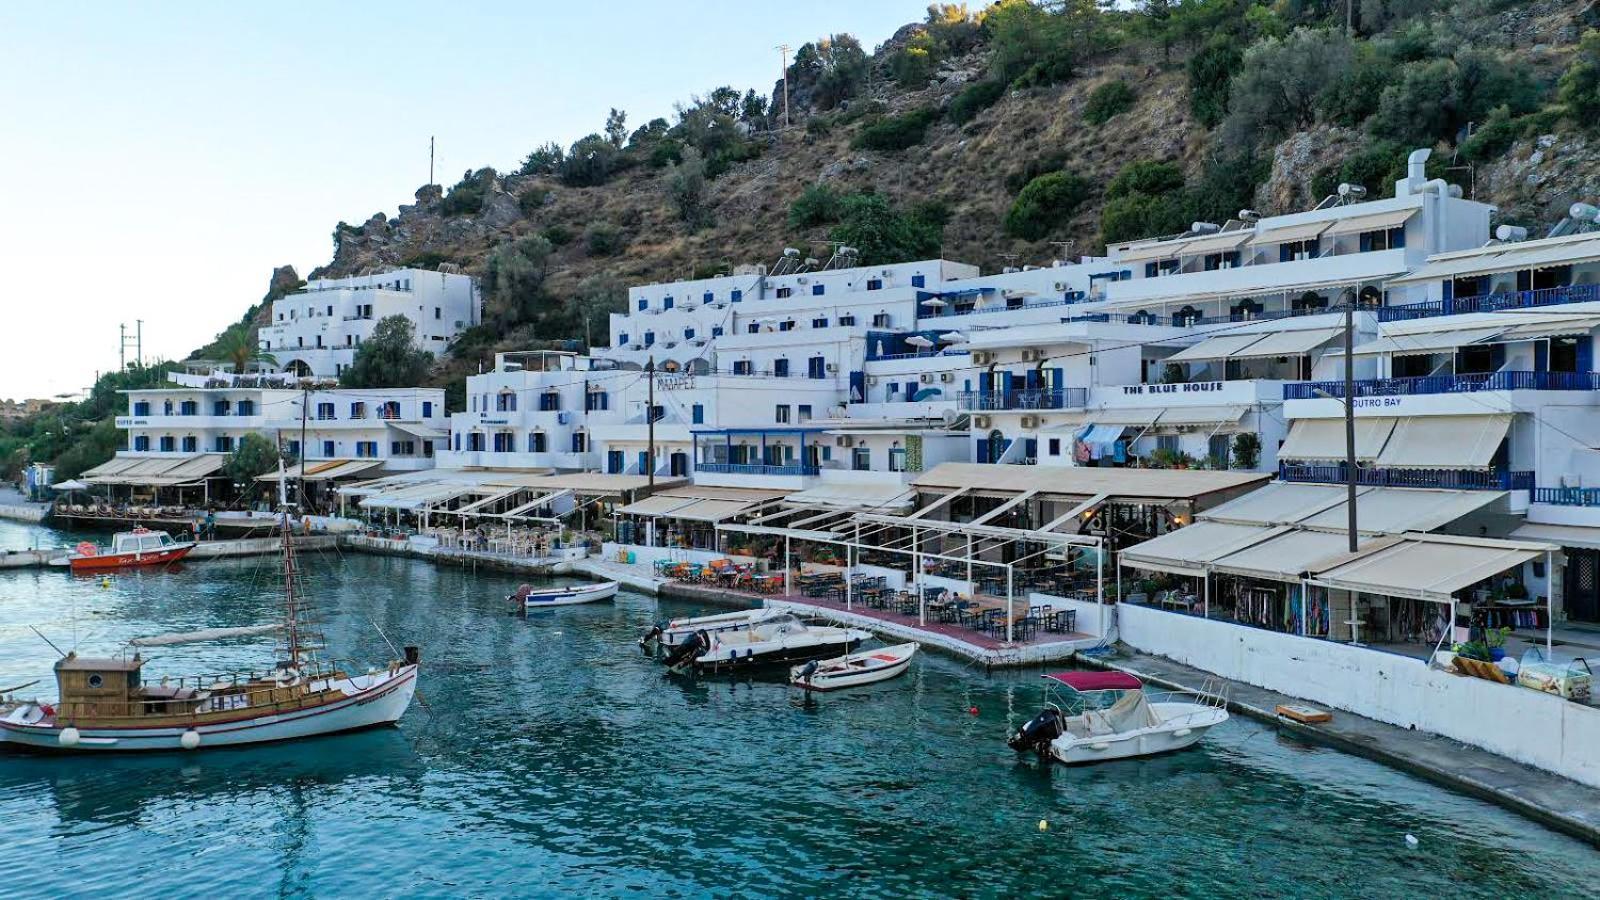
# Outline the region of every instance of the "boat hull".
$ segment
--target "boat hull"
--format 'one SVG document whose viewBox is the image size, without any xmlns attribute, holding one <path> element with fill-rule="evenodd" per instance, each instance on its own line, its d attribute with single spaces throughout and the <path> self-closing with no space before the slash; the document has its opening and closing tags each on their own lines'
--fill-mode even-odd
<svg viewBox="0 0 1600 900">
<path fill-rule="evenodd" d="M 578 585 L 570 588 L 548 589 L 532 592 L 522 599 L 525 609 L 531 610 L 548 607 L 581 604 L 595 602 L 612 598 L 618 591 L 619 585 L 616 581 L 599 584 Z"/>
<path fill-rule="evenodd" d="M 863 641 L 863 637 L 856 636 L 832 641 L 762 649 L 731 647 L 715 650 L 696 659 L 695 666 L 699 671 L 711 673 L 762 669 L 783 666 L 823 659 L 850 652 Z"/>
<path fill-rule="evenodd" d="M 416 690 L 416 665 L 407 665 L 373 674 L 354 676 L 336 681 L 334 686 L 345 686 L 347 696 L 313 708 L 198 725 L 193 727 L 123 728 L 78 728 L 78 740 L 69 746 L 62 743 L 62 735 L 68 726 L 55 723 L 20 724 L 7 718 L 0 719 L 0 748 L 67 753 L 145 752 L 190 749 L 183 746 L 184 735 L 191 730 L 199 735 L 198 749 L 261 744 L 365 729 L 396 723 L 408 707 Z"/>
<path fill-rule="evenodd" d="M 1076 765 L 1157 755 L 1184 749 L 1198 742 L 1207 730 L 1227 720 L 1228 712 L 1207 704 L 1175 703 L 1150 704 L 1161 720 L 1158 724 L 1125 732 L 1085 737 L 1062 736 L 1050 744 L 1050 756 L 1058 762 Z"/>
<path fill-rule="evenodd" d="M 910 650 L 894 661 L 863 668 L 833 670 L 821 668 L 807 677 L 803 672 L 804 666 L 791 669 L 791 683 L 804 689 L 821 692 L 866 685 L 889 680 L 905 673 L 915 655 L 916 645 L 912 644 Z M 865 657 L 870 666 L 875 654 L 883 651 L 869 651 L 864 654 L 854 654 L 855 659 Z M 842 657 L 838 659 L 824 661 L 824 665 L 844 663 L 853 657 Z"/>
<path fill-rule="evenodd" d="M 137 567 L 165 565 L 182 559 L 194 549 L 195 543 L 173 545 L 149 552 L 123 553 L 110 553 L 93 556 L 71 555 L 68 559 L 71 572 L 88 572 Z"/>
<path fill-rule="evenodd" d="M 711 635 L 733 631 L 751 626 L 782 614 L 780 610 L 769 608 L 758 608 L 727 613 L 672 621 L 655 638 L 663 648 L 671 649 L 684 643 L 691 635 L 701 632 Z"/>
</svg>

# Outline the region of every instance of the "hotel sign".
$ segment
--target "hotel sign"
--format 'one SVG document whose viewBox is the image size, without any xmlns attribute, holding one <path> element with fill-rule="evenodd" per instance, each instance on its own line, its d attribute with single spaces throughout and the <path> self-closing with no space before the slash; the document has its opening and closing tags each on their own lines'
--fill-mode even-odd
<svg viewBox="0 0 1600 900">
<path fill-rule="evenodd" d="M 1153 396 L 1183 393 L 1219 392 L 1224 390 L 1224 382 L 1220 381 L 1206 382 L 1167 384 L 1149 384 L 1127 385 L 1121 387 L 1124 396 Z"/>
<path fill-rule="evenodd" d="M 664 375 L 658 374 L 656 378 L 656 388 L 663 390 L 692 390 L 695 386 L 695 376 L 686 374 L 672 374 Z"/>
</svg>

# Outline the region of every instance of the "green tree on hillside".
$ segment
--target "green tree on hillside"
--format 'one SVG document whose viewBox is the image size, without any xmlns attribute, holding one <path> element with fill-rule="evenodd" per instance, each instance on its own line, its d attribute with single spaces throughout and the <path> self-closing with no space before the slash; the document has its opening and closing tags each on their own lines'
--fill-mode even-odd
<svg viewBox="0 0 1600 900">
<path fill-rule="evenodd" d="M 1600 126 L 1600 31 L 1590 30 L 1585 32 L 1570 65 L 1560 78 L 1558 96 L 1568 115 L 1575 121 L 1591 129 Z"/>
<path fill-rule="evenodd" d="M 841 199 L 839 210 L 839 223 L 830 231 L 830 239 L 859 250 L 861 265 L 884 265 L 913 260 L 936 258 L 940 252 L 944 224 L 942 212 L 930 206 L 907 212 L 899 210 L 885 197 L 875 194 L 854 194 Z"/>
<path fill-rule="evenodd" d="M 243 323 L 239 323 L 222 332 L 212 346 L 220 359 L 230 363 L 235 373 L 243 374 L 252 363 L 260 363 L 270 366 L 275 366 L 279 363 L 273 355 L 261 349 L 249 326 Z"/>
<path fill-rule="evenodd" d="M 236 445 L 224 467 L 224 471 L 234 482 L 244 485 L 247 490 L 255 486 L 257 477 L 276 471 L 280 457 L 279 449 L 273 441 L 260 434 L 252 432 L 244 435 Z"/>
<path fill-rule="evenodd" d="M 502 331 L 533 318 L 542 293 L 553 248 L 548 239 L 540 235 L 530 235 L 496 248 L 488 257 L 482 282 L 486 323 Z"/>
<path fill-rule="evenodd" d="M 419 387 L 426 378 L 433 362 L 433 355 L 416 346 L 414 325 L 405 315 L 393 315 L 378 320 L 370 337 L 361 344 L 350 367 L 340 377 L 340 385 L 347 388 Z"/>
</svg>

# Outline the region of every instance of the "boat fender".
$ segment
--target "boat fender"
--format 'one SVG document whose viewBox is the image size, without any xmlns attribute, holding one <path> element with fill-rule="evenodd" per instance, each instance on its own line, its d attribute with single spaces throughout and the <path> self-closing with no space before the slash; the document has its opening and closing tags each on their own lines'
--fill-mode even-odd
<svg viewBox="0 0 1600 900">
<path fill-rule="evenodd" d="M 185 731 L 180 738 L 180 746 L 186 750 L 193 750 L 199 747 L 201 742 L 201 734 L 192 728 Z"/>
<path fill-rule="evenodd" d="M 42 703 L 37 705 L 44 717 L 53 717 L 56 711 L 54 707 L 48 704 Z"/>
<path fill-rule="evenodd" d="M 1188 728 L 1182 728 L 1173 732 L 1175 737 L 1185 737 L 1192 733 L 1192 729 Z"/>
<path fill-rule="evenodd" d="M 1089 745 L 1091 750 L 1102 751 L 1108 749 L 1111 745 L 1107 742 L 1097 742 Z"/>
<path fill-rule="evenodd" d="M 58 741 L 61 746 L 69 748 L 74 747 L 79 743 L 81 735 L 78 729 L 74 727 L 67 727 L 60 732 L 58 736 Z"/>
</svg>

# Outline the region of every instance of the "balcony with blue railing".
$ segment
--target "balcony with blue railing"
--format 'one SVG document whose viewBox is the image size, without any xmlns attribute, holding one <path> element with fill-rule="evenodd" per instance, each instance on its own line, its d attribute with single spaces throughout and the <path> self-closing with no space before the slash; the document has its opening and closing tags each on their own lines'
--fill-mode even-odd
<svg viewBox="0 0 1600 900">
<path fill-rule="evenodd" d="M 1545 391 L 1600 391 L 1600 373 L 1501 371 L 1501 372 L 1358 380 L 1353 382 L 1354 394 L 1357 398 L 1466 393 L 1485 391 L 1536 390 Z M 1284 384 L 1283 400 L 1317 399 L 1323 397 L 1344 398 L 1345 383 L 1341 380 L 1296 383 Z"/>
<path fill-rule="evenodd" d="M 1008 391 L 968 391 L 957 393 L 958 407 L 962 411 L 1041 410 L 1077 409 L 1086 406 L 1087 389 L 1080 387 L 1054 389 L 1016 389 Z"/>
<path fill-rule="evenodd" d="M 1260 321 L 1273 321 L 1334 313 L 1343 310 L 1340 305 L 1318 305 L 1305 307 L 1273 310 L 1233 311 L 1225 315 L 1205 315 L 1196 310 L 1191 313 L 1182 311 L 1159 314 L 1147 312 L 1131 313 L 1090 312 L 1061 318 L 1061 322 L 1067 324 L 1086 322 L 1173 327 L 1190 327 L 1200 325 L 1236 324 Z M 1369 309 L 1366 305 L 1357 309 Z"/>
<path fill-rule="evenodd" d="M 1455 314 L 1492 312 L 1596 301 L 1600 301 L 1600 284 L 1581 284 L 1533 290 L 1513 291 L 1386 307 L 1378 310 L 1380 322 L 1401 321 Z"/>
<path fill-rule="evenodd" d="M 805 477 L 818 476 L 820 466 L 804 464 L 744 464 L 713 462 L 700 462 L 695 465 L 696 472 L 715 474 L 751 475 Z"/>
<path fill-rule="evenodd" d="M 1358 466 L 1356 482 L 1364 486 L 1449 489 L 1460 490 L 1534 490 L 1534 473 L 1530 471 L 1514 471 L 1502 469 L 1476 470 L 1377 468 Z M 1342 464 L 1318 465 L 1279 463 L 1279 479 L 1288 482 L 1335 484 L 1347 484 L 1346 467 Z"/>
<path fill-rule="evenodd" d="M 1590 487 L 1546 487 L 1535 488 L 1531 499 L 1533 503 L 1575 507 L 1600 507 L 1600 488 Z"/>
</svg>

